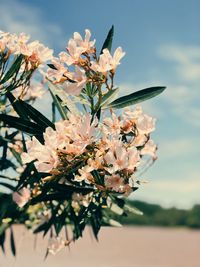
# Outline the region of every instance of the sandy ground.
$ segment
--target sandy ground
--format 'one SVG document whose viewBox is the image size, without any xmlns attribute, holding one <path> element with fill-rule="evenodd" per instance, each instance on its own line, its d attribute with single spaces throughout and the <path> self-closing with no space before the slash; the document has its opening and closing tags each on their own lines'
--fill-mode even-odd
<svg viewBox="0 0 200 267">
<path fill-rule="evenodd" d="M 40 235 L 37 239 L 37 249 L 33 249 L 34 239 L 30 233 L 24 231 L 22 227 L 18 227 L 14 229 L 16 237 L 18 252 L 17 258 L 15 260 L 8 250 L 6 257 L 0 254 L 0 267 L 88 267 L 200 267 L 200 231 L 181 229 L 153 228 L 140 227 L 120 228 L 103 228 L 100 233 L 98 243 L 91 237 L 90 229 L 86 229 L 84 238 L 71 245 L 70 251 L 68 248 L 61 251 L 55 256 L 50 255 L 46 261 L 43 260 L 47 244 L 47 240 L 43 240 Z"/>
</svg>

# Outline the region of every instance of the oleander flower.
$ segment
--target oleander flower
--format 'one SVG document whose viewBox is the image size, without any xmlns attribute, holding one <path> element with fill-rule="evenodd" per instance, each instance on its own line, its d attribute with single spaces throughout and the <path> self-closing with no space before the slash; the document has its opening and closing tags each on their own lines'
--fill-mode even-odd
<svg viewBox="0 0 200 267">
<path fill-rule="evenodd" d="M 21 51 L 22 54 L 28 57 L 28 61 L 33 64 L 37 66 L 43 63 L 52 59 L 53 57 L 53 50 L 46 47 L 38 41 L 33 41 L 25 46 Z"/>
<path fill-rule="evenodd" d="M 23 188 L 18 191 L 19 192 L 15 192 L 12 194 L 12 198 L 15 203 L 21 208 L 30 200 L 30 190 L 28 188 L 24 187 Z"/>
<path fill-rule="evenodd" d="M 73 158 L 83 153 L 89 144 L 95 141 L 96 135 L 96 124 L 95 120 L 91 125 L 91 115 L 87 114 L 84 116 L 77 116 L 73 114 L 69 114 L 69 120 L 60 121 L 56 123 L 56 131 L 49 127 L 46 128 L 44 135 L 44 145 L 39 142 L 34 136 L 32 140 L 27 141 L 27 153 L 22 153 L 22 159 L 24 164 L 36 159 L 35 165 L 38 170 L 42 172 L 50 172 L 58 166 L 59 162 L 59 152 L 69 155 L 68 159 Z"/>
<path fill-rule="evenodd" d="M 115 72 L 125 54 L 120 46 L 111 54 L 111 47 L 114 30 L 113 25 L 104 41 L 100 56 L 95 46 L 95 39 L 91 40 L 91 31 L 86 28 L 84 38 L 76 31 L 67 44 L 66 50 L 59 53 L 57 57 L 53 57 L 53 50 L 45 46 L 38 41 L 30 41 L 30 37 L 24 33 L 16 34 L 0 31 L 0 111 L 0 132 L 2 147 L 2 163 L 0 167 L 3 172 L 3 187 L 13 190 L 11 195 L 3 192 L 0 198 L 2 207 L 9 207 L 10 196 L 13 201 L 11 216 L 9 211 L 1 214 L 2 238 L 7 228 L 20 222 L 35 233 L 42 232 L 50 235 L 47 252 L 54 255 L 67 245 L 81 237 L 85 228 L 89 223 L 96 238 L 102 224 L 120 225 L 110 218 L 112 211 L 123 216 L 127 211 L 135 212 L 133 208 L 128 206 L 126 198 L 142 184 L 138 177 L 155 161 L 157 147 L 151 138 L 151 134 L 155 128 L 155 119 L 143 113 L 142 109 L 139 105 L 133 109 L 121 107 L 129 107 L 135 100 L 142 101 L 162 92 L 165 88 L 160 86 L 148 88 L 123 97 L 116 98 L 118 90 L 115 86 Z M 52 103 L 46 106 L 46 117 L 34 107 L 33 102 L 39 98 L 45 97 L 45 89 L 52 98 Z M 15 254 L 13 233 L 11 228 L 11 246 L 13 254 Z M 59 235 L 65 230 L 65 240 Z M 9 174 L 14 178 L 11 187 Z M 38 84 L 35 79 L 43 81 Z M 43 63 L 48 63 L 46 69 Z M 4 246 L 4 237 L 1 246 Z"/>
<path fill-rule="evenodd" d="M 109 189 L 115 191 L 115 192 L 124 193 L 127 195 L 129 195 L 131 192 L 132 191 L 130 186 L 129 185 L 124 183 L 124 179 L 121 176 L 113 174 L 114 175 L 110 176 L 106 175 L 105 178 L 105 186 Z"/>
<path fill-rule="evenodd" d="M 108 166 L 106 169 L 109 173 L 114 173 L 121 170 L 127 170 L 133 172 L 135 168 L 139 163 L 140 159 L 139 154 L 136 148 L 134 147 L 126 148 L 122 141 L 118 140 L 114 140 L 110 150 L 108 151 L 104 157 L 105 161 Z"/>
<path fill-rule="evenodd" d="M 125 54 L 122 49 L 123 48 L 119 47 L 115 50 L 113 57 L 111 55 L 108 49 L 107 48 L 102 51 L 104 52 L 100 55 L 99 60 L 98 62 L 92 61 L 91 64 L 91 69 L 98 72 L 105 74 L 107 72 L 112 70 L 114 73 L 117 67 L 120 63 L 120 61 Z"/>
<path fill-rule="evenodd" d="M 140 134 L 148 134 L 154 131 L 155 129 L 155 119 L 145 114 L 140 116 L 139 116 L 137 120 L 136 125 L 137 129 Z"/>
<path fill-rule="evenodd" d="M 84 49 L 84 48 L 78 46 L 75 40 L 74 39 L 70 39 L 66 48 L 67 52 L 61 52 L 59 55 L 61 62 L 63 62 L 69 66 L 73 64 L 76 65 L 80 60 L 82 53 L 83 55 Z"/>
<path fill-rule="evenodd" d="M 54 83 L 59 83 L 64 81 L 68 79 L 68 78 L 72 79 L 71 74 L 68 69 L 64 64 L 64 63 L 59 60 L 60 59 L 54 58 L 53 58 L 51 62 L 51 63 L 54 67 L 54 70 L 53 68 L 49 68 L 47 71 L 47 78 L 51 80 Z"/>
<path fill-rule="evenodd" d="M 77 65 L 75 68 L 75 72 L 73 73 L 71 73 L 71 77 L 69 78 L 74 82 L 66 82 L 63 84 L 63 88 L 68 94 L 73 95 L 80 95 L 81 92 L 83 88 L 86 84 L 87 80 L 87 78 L 83 69 L 80 69 Z"/>
<path fill-rule="evenodd" d="M 22 153 L 21 157 L 24 164 L 25 164 L 32 161 L 38 159 L 35 163 L 35 165 L 38 170 L 38 171 L 45 172 L 49 172 L 53 169 L 57 167 L 59 160 L 57 153 L 57 149 L 59 146 L 56 132 L 51 128 L 49 126 L 44 133 L 45 145 L 42 145 L 34 136 L 32 140 L 27 141 L 27 153 Z"/>
<path fill-rule="evenodd" d="M 74 32 L 74 41 L 76 42 L 77 46 L 81 47 L 84 54 L 85 52 L 92 53 L 94 51 L 94 47 L 96 40 L 90 41 L 91 34 L 90 30 L 86 29 L 85 32 L 85 37 L 84 41 L 82 37 L 78 32 Z"/>
</svg>

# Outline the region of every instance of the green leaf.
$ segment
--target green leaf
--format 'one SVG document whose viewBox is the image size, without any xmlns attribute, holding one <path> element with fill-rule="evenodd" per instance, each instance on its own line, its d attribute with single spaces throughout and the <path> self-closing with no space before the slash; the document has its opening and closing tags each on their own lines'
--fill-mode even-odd
<svg viewBox="0 0 200 267">
<path fill-rule="evenodd" d="M 19 70 L 23 59 L 24 59 L 24 56 L 23 55 L 19 55 L 13 63 L 9 70 L 6 73 L 3 78 L 0 82 L 0 84 L 2 84 L 9 80 L 11 77 L 18 73 Z"/>
<path fill-rule="evenodd" d="M 15 191 L 15 189 L 16 187 L 8 183 L 2 182 L 0 182 L 0 185 L 5 187 L 11 190 L 11 191 Z"/>
<path fill-rule="evenodd" d="M 52 194 L 42 195 L 44 194 L 39 195 L 31 200 L 30 203 L 32 205 L 42 202 L 57 200 L 58 201 L 68 200 L 71 199 L 72 192 L 64 193 L 60 193 L 60 192 L 58 193 L 50 193 Z"/>
<path fill-rule="evenodd" d="M 15 169 L 16 167 L 14 163 L 13 163 L 9 160 L 5 158 L 6 159 L 0 159 L 0 171 L 7 170 L 5 169 L 11 168 Z"/>
<path fill-rule="evenodd" d="M 19 153 L 14 149 L 10 147 L 9 150 L 10 150 L 12 154 L 20 165 L 22 165 L 22 161 L 21 158 L 20 153 Z"/>
<path fill-rule="evenodd" d="M 17 99 L 9 92 L 8 91 L 7 95 L 13 107 L 18 114 L 21 118 L 29 120 L 30 119 L 32 120 L 40 126 L 38 127 L 42 127 L 44 129 L 46 129 L 48 127 L 55 129 L 55 125 L 48 119 L 31 105 L 22 100 Z"/>
<path fill-rule="evenodd" d="M 21 105 L 24 109 L 26 113 L 29 117 L 31 119 L 41 127 L 44 129 L 48 128 L 46 127 L 50 127 L 54 129 L 55 129 L 55 125 L 47 118 L 37 110 L 29 104 L 21 100 L 18 100 Z"/>
<path fill-rule="evenodd" d="M 0 114 L 0 121 L 4 122 L 7 125 L 12 128 L 14 128 L 27 133 L 27 134 L 34 135 L 40 142 L 44 142 L 43 136 L 43 132 L 42 129 L 38 128 L 38 126 L 37 124 L 24 119 L 8 115 L 4 114 Z"/>
<path fill-rule="evenodd" d="M 28 116 L 25 111 L 25 110 L 21 104 L 19 102 L 13 95 L 12 93 L 8 92 L 7 91 L 6 95 L 8 98 L 14 109 L 21 118 L 26 119 L 28 120 Z"/>
<path fill-rule="evenodd" d="M 52 64 L 48 64 L 46 65 L 52 69 L 57 70 L 57 68 Z"/>
<path fill-rule="evenodd" d="M 14 238 L 14 235 L 12 227 L 10 229 L 10 241 L 11 249 L 13 256 L 16 256 L 16 250 Z"/>
<path fill-rule="evenodd" d="M 105 108 L 102 106 L 105 106 L 109 104 L 115 97 L 118 93 L 119 91 L 119 89 L 117 88 L 112 90 L 111 90 L 106 93 L 102 98 L 101 104 L 100 105 L 102 108 L 103 109 Z"/>
<path fill-rule="evenodd" d="M 18 191 L 21 187 L 23 187 L 24 182 L 26 181 L 31 174 L 31 173 L 33 170 L 34 166 L 33 162 L 31 162 L 27 164 L 24 170 L 20 176 L 18 185 L 17 186 Z"/>
<path fill-rule="evenodd" d="M 5 241 L 6 235 L 5 230 L 0 236 L 0 245 L 2 249 L 3 253 L 5 253 L 4 243 Z"/>
<path fill-rule="evenodd" d="M 111 50 L 112 44 L 114 32 L 114 26 L 112 25 L 111 29 L 110 29 L 106 38 L 103 44 L 100 54 L 102 54 L 104 49 L 105 49 L 107 48 L 110 52 Z"/>
<path fill-rule="evenodd" d="M 114 109 L 124 108 L 124 107 L 139 103 L 146 100 L 154 97 L 163 92 L 166 88 L 167 87 L 161 87 L 157 86 L 159 87 L 152 87 L 138 91 L 133 93 L 119 98 L 115 100 L 106 106 L 105 108 L 116 108 Z"/>
<path fill-rule="evenodd" d="M 143 215 L 143 212 L 136 208 L 132 206 L 130 206 L 126 204 L 124 207 L 124 210 L 130 212 L 134 214 L 141 215 Z"/>
<path fill-rule="evenodd" d="M 62 105 L 62 100 L 57 96 L 55 92 L 55 88 L 52 83 L 48 82 L 48 87 L 53 100 L 55 105 L 57 108 L 60 115 L 64 120 L 67 119 L 67 113 L 68 111 L 66 107 Z"/>
</svg>

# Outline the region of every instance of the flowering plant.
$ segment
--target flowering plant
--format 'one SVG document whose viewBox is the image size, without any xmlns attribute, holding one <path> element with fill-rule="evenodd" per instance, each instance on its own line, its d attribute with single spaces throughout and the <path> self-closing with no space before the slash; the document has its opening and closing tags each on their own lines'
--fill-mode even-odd
<svg viewBox="0 0 200 267">
<path fill-rule="evenodd" d="M 145 114 L 139 106 L 132 110 L 127 107 L 148 99 L 157 95 L 164 91 L 165 87 L 153 87 L 145 89 L 117 98 L 118 89 L 114 83 L 114 79 L 118 65 L 126 53 L 119 46 L 112 56 L 111 51 L 114 27 L 110 29 L 99 55 L 95 46 L 95 40 L 90 41 L 91 35 L 89 30 L 85 30 L 85 39 L 77 31 L 67 44 L 66 52 L 61 52 L 57 58 L 53 56 L 53 51 L 36 41 L 29 42 L 29 37 L 24 34 L 17 35 L 3 32 L 0 33 L 0 101 L 1 105 L 0 124 L 0 143 L 2 154 L 0 162 L 0 183 L 2 190 L 0 197 L 0 244 L 3 250 L 6 233 L 10 228 L 11 251 L 15 254 L 14 236 L 12 226 L 20 223 L 33 230 L 35 234 L 41 232 L 45 235 L 50 232 L 50 239 L 47 251 L 54 254 L 64 246 L 80 237 L 86 225 L 90 225 L 96 238 L 102 225 L 119 225 L 110 218 L 112 211 L 125 215 L 127 211 L 137 211 L 129 207 L 126 202 L 126 198 L 141 185 L 136 175 L 146 166 L 146 161 L 155 162 L 157 147 L 149 135 L 155 130 L 155 119 Z M 38 98 L 43 98 L 48 92 L 52 100 L 52 120 L 46 117 L 33 107 L 34 101 Z M 66 234 L 65 240 L 58 235 L 64 227 Z M 41 79 L 41 83 L 36 84 L 37 79 Z"/>
</svg>

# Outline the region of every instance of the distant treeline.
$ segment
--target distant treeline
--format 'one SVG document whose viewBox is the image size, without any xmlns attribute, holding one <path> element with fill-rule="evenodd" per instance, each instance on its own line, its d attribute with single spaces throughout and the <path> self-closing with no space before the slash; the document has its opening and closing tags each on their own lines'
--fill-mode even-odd
<svg viewBox="0 0 200 267">
<path fill-rule="evenodd" d="M 139 201 L 129 201 L 129 205 L 135 207 L 144 213 L 142 215 L 138 215 L 128 212 L 126 217 L 114 214 L 113 215 L 113 219 L 119 222 L 124 225 L 139 225 L 162 226 L 167 226 L 172 227 L 177 226 L 181 226 L 193 228 L 200 228 L 200 204 L 193 206 L 193 208 L 189 210 L 180 209 L 174 208 L 163 208 L 159 205 L 146 203 Z"/>
</svg>

